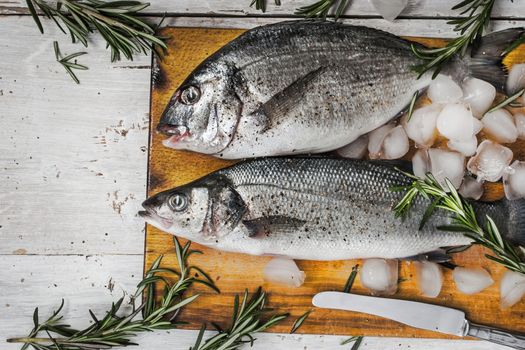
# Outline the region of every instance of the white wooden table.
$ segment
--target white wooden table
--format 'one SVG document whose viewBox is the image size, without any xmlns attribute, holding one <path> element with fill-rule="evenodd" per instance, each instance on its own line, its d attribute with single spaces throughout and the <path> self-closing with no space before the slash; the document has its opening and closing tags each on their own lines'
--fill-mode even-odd
<svg viewBox="0 0 525 350">
<path fill-rule="evenodd" d="M 35 306 L 39 306 L 43 317 L 59 304 L 61 297 L 66 299 L 66 315 L 76 326 L 84 323 L 89 308 L 100 313 L 125 292 L 133 291 L 142 274 L 144 239 L 144 223 L 135 215 L 146 193 L 146 181 L 151 57 L 142 56 L 131 62 L 110 63 L 108 53 L 99 37 L 93 36 L 88 55 L 80 58 L 80 62 L 89 65 L 89 71 L 78 73 L 82 85 L 75 85 L 55 61 L 51 42 L 59 38 L 64 54 L 79 51 L 80 47 L 68 44 L 68 38 L 44 20 L 46 35 L 40 35 L 27 10 L 24 0 L 0 0 L 0 348 L 8 350 L 20 348 L 4 342 L 7 337 L 25 335 L 32 326 L 31 316 Z M 149 12 L 153 18 L 167 11 L 167 25 L 245 28 L 282 20 L 292 14 L 294 9 L 314 0 L 282 0 L 282 7 L 277 7 L 269 0 L 268 12 L 264 15 L 249 6 L 250 0 L 153 0 Z M 354 0 L 343 22 L 373 26 L 398 34 L 440 37 L 454 36 L 446 20 L 457 14 L 449 9 L 458 1 L 415 0 L 393 24 L 380 19 L 367 0 Z M 487 343 L 460 341 L 384 338 L 366 338 L 361 349 L 506 349 Z M 338 343 L 346 337 L 333 336 L 260 334 L 254 349 L 324 349 L 343 348 Z M 192 331 L 170 331 L 140 336 L 138 349 L 188 349 L 196 334 Z M 520 1 L 499 0 L 494 10 L 492 30 L 525 25 L 525 5 Z"/>
</svg>

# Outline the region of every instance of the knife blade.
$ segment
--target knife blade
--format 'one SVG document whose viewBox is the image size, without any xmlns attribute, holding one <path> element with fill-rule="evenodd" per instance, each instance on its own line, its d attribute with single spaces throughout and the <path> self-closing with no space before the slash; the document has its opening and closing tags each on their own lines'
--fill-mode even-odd
<svg viewBox="0 0 525 350">
<path fill-rule="evenodd" d="M 380 316 L 417 328 L 463 337 L 470 336 L 518 349 L 525 350 L 525 335 L 523 334 L 475 324 L 468 321 L 463 311 L 447 307 L 419 302 L 405 300 L 365 296 L 341 292 L 329 291 L 316 294 L 312 300 L 312 304 L 316 307 L 360 312 Z"/>
</svg>

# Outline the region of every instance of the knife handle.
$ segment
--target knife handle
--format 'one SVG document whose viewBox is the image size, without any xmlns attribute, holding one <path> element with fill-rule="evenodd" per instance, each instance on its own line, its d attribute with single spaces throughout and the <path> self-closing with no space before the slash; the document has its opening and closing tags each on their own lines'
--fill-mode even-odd
<svg viewBox="0 0 525 350">
<path fill-rule="evenodd" d="M 521 334 L 513 332 L 506 331 L 499 329 L 482 325 L 474 324 L 469 322 L 468 326 L 467 335 L 502 345 L 521 350 L 525 350 L 525 334 Z"/>
</svg>

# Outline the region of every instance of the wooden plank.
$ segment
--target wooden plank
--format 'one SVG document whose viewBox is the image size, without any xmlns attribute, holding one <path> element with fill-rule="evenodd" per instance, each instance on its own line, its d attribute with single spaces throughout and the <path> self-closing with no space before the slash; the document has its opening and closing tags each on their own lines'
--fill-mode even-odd
<svg viewBox="0 0 525 350">
<path fill-rule="evenodd" d="M 208 16 L 224 15 L 243 16 L 255 15 L 288 17 L 293 15 L 297 8 L 314 3 L 314 0 L 281 0 L 282 6 L 276 6 L 273 0 L 267 0 L 267 12 L 263 13 L 250 6 L 251 0 L 232 1 L 214 0 L 203 1 L 187 0 L 179 0 L 175 2 L 168 0 L 152 0 L 150 7 L 146 9 L 145 13 L 162 13 L 166 12 L 171 15 L 193 15 L 197 14 Z M 444 17 L 459 16 L 459 12 L 450 9 L 460 1 L 454 0 L 409 0 L 409 6 L 401 13 L 401 17 Z M 493 18 L 510 18 L 514 19 L 525 18 L 525 7 L 518 1 L 511 1 L 505 0 L 496 2 L 492 14 Z M 371 4 L 369 0 L 353 0 L 345 12 L 345 16 L 379 17 L 379 13 Z M 26 0 L 0 0 L 0 14 L 16 14 L 27 13 Z"/>
<path fill-rule="evenodd" d="M 366 26 L 386 31 L 401 36 L 414 36 L 444 38 L 452 38 L 458 36 L 451 25 L 447 24 L 448 20 L 440 19 L 400 19 L 393 22 L 389 22 L 381 19 L 363 19 L 356 18 L 352 19 L 342 19 L 341 22 L 346 24 Z M 163 23 L 167 26 L 188 27 L 205 27 L 231 29 L 250 29 L 262 25 L 274 23 L 285 20 L 284 18 L 266 17 L 232 17 L 228 18 L 214 17 L 171 17 L 166 19 Z M 489 30 L 493 31 L 497 31 L 509 28 L 525 26 L 525 20 L 492 20 Z"/>
<path fill-rule="evenodd" d="M 97 315 L 102 315 L 111 303 L 126 293 L 131 294 L 141 277 L 142 255 L 120 256 L 116 255 L 98 256 L 0 256 L 0 287 L 0 342 L 3 350 L 20 350 L 20 345 L 4 343 L 6 338 L 26 335 L 32 327 L 32 314 L 35 307 L 39 306 L 41 318 L 47 316 L 59 305 L 61 298 L 65 299 L 65 312 L 66 320 L 76 326 L 86 326 L 89 319 L 88 310 L 92 309 Z M 440 350 L 444 349 L 469 350 L 474 348 L 478 350 L 503 350 L 508 349 L 484 342 L 388 338 L 379 338 L 369 337 L 364 341 L 362 349 L 387 350 L 395 349 L 404 350 Z M 346 337 L 336 336 L 329 336 L 277 334 L 258 334 L 253 350 L 278 349 L 306 349 L 326 350 L 337 349 Z M 168 332 L 153 332 L 141 335 L 135 339 L 140 344 L 132 348 L 136 350 L 166 349 L 186 350 L 195 342 L 196 331 L 173 330 Z"/>
<path fill-rule="evenodd" d="M 318 291 L 342 289 L 352 267 L 358 261 L 341 261 L 329 262 L 299 261 L 299 267 L 306 272 L 307 280 L 301 288 L 292 289 L 265 283 L 262 274 L 264 266 L 270 258 L 227 253 L 199 246 L 206 254 L 195 258 L 196 264 L 209 272 L 216 280 L 221 291 L 219 296 L 204 288 L 200 289 L 203 297 L 184 311 L 185 319 L 191 322 L 189 328 L 198 328 L 202 319 L 212 316 L 215 322 L 223 324 L 229 320 L 228 310 L 231 306 L 232 295 L 245 288 L 253 290 L 262 284 L 271 294 L 270 305 L 282 312 L 289 312 L 296 318 L 311 308 L 311 297 Z M 170 55 L 155 68 L 151 111 L 152 125 L 156 125 L 172 93 L 201 61 L 220 47 L 240 34 L 243 30 L 184 28 L 166 28 L 161 32 L 169 39 Z M 400 284 L 396 297 L 440 304 L 465 310 L 470 318 L 475 322 L 517 330 L 525 330 L 525 302 L 509 310 L 499 310 L 499 294 L 497 284 L 476 295 L 475 299 L 461 294 L 454 287 L 450 271 L 446 272 L 443 291 L 438 299 L 430 299 L 419 296 L 414 278 L 414 269 L 410 264 L 402 262 L 400 276 L 408 280 Z M 152 133 L 150 142 L 149 195 L 189 182 L 219 168 L 232 163 L 204 155 L 168 149 L 160 145 L 164 135 Z M 298 332 L 305 333 L 344 334 L 356 334 L 404 337 L 447 337 L 439 334 L 406 327 L 393 322 L 362 314 L 318 309 L 313 313 Z M 171 249 L 171 236 L 148 225 L 146 239 L 146 265 L 150 264 L 160 254 L 164 254 L 167 263 L 175 263 L 175 257 Z M 495 280 L 499 280 L 505 269 L 483 257 L 486 251 L 477 247 L 455 257 L 455 262 L 463 266 L 483 266 L 491 272 Z M 520 159 L 524 157 L 525 145 L 521 143 L 514 146 L 516 157 Z M 286 332 L 291 326 L 291 320 L 273 328 L 273 332 Z M 511 64 L 513 60 L 524 61 L 525 45 L 518 55 L 513 54 L 507 62 Z M 358 281 L 354 290 L 358 293 L 367 293 Z M 426 39 L 425 43 L 433 45 L 444 44 L 440 41 Z M 501 186 L 496 186 L 496 195 L 501 195 Z"/>
<path fill-rule="evenodd" d="M 77 52 L 82 48 L 69 44 L 70 40 L 45 20 L 46 35 L 42 37 L 29 17 L 0 17 L 0 33 L 16 33 L 16 41 L 12 35 L 0 35 L 3 58 L 0 67 L 0 232 L 0 254 L 142 254 L 144 222 L 135 216 L 145 193 L 149 116 L 149 86 L 151 57 L 139 56 L 132 62 L 111 63 L 103 42 L 97 35 L 90 44 L 90 54 L 79 58 L 79 62 L 90 66 L 88 71 L 77 73 L 82 83 L 77 86 L 55 60 L 52 45 L 53 39 L 60 39 L 63 53 Z"/>
</svg>

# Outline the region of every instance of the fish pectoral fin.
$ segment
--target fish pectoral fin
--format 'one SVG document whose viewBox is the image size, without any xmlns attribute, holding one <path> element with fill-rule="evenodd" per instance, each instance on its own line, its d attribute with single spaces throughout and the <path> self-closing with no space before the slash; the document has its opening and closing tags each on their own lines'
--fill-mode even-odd
<svg viewBox="0 0 525 350">
<path fill-rule="evenodd" d="M 248 236 L 254 238 L 267 236 L 270 234 L 279 231 L 296 230 L 302 226 L 307 222 L 302 220 L 291 217 L 283 216 L 270 216 L 268 217 L 261 217 L 249 220 L 243 220 L 242 222 L 248 231 Z"/>
<path fill-rule="evenodd" d="M 448 252 L 443 249 L 439 249 L 432 251 L 407 257 L 405 257 L 399 260 L 412 261 L 426 261 L 439 263 L 443 263 L 447 262 L 451 260 L 451 256 L 448 253 Z"/>
<path fill-rule="evenodd" d="M 278 92 L 256 110 L 250 115 L 256 118 L 262 123 L 264 123 L 263 132 L 270 129 L 279 123 L 279 120 L 283 118 L 292 108 L 300 104 L 301 101 L 311 82 L 327 70 L 327 66 L 322 66 L 297 79 L 281 91 Z"/>
</svg>

